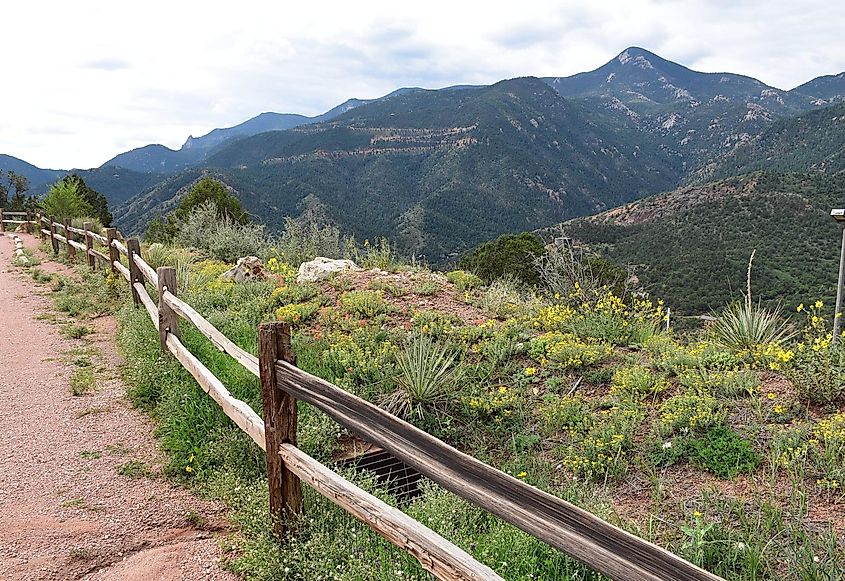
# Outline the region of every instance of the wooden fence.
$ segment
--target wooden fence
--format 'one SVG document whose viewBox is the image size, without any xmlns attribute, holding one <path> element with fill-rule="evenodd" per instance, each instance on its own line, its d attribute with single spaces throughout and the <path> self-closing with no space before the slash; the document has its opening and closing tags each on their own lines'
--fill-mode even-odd
<svg viewBox="0 0 845 581">
<path fill-rule="evenodd" d="M 721 579 L 666 550 L 614 526 L 572 504 L 540 490 L 459 451 L 410 424 L 320 378 L 298 369 L 290 341 L 290 327 L 283 322 L 260 325 L 258 358 L 237 346 L 177 295 L 175 271 L 172 267 L 152 268 L 142 259 L 139 240 L 131 238 L 122 243 L 112 227 L 103 235 L 90 231 L 87 223 L 81 230 L 39 215 L 41 239 L 49 238 L 55 253 L 63 243 L 70 258 L 83 251 L 92 269 L 100 262 L 128 281 L 135 305 L 145 308 L 158 332 L 162 352 L 174 356 L 235 424 L 266 452 L 270 508 L 275 534 L 288 535 L 288 521 L 303 510 L 301 485 L 303 481 L 359 519 L 396 546 L 411 553 L 423 567 L 441 580 L 497 580 L 501 577 L 460 548 L 397 509 L 375 498 L 297 448 L 297 399 L 315 406 L 360 438 L 377 445 L 440 486 L 608 576 L 617 580 L 710 581 Z M 233 397 L 219 379 L 180 342 L 179 321 L 188 321 L 218 348 L 260 379 L 263 402 L 263 420 L 248 404 Z M 156 289 L 157 304 L 149 294 L 147 284 Z"/>
<path fill-rule="evenodd" d="M 29 210 L 25 211 L 7 211 L 0 207 L 0 233 L 6 232 L 6 224 L 11 225 L 11 230 L 14 231 L 18 225 L 23 224 L 26 232 L 31 233 L 34 223 L 33 215 Z"/>
</svg>

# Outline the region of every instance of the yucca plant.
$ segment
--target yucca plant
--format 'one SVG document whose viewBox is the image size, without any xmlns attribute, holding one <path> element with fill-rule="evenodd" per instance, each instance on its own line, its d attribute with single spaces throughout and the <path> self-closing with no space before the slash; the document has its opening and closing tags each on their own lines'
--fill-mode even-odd
<svg viewBox="0 0 845 581">
<path fill-rule="evenodd" d="M 396 357 L 397 375 L 396 382 L 398 389 L 388 397 L 385 403 L 386 409 L 395 415 L 406 419 L 412 417 L 422 418 L 425 408 L 431 409 L 446 403 L 449 399 L 456 376 L 454 365 L 456 355 L 447 344 L 438 342 L 425 335 L 416 335 Z"/>
<path fill-rule="evenodd" d="M 747 270 L 747 288 L 743 302 L 731 304 L 725 308 L 713 326 L 714 336 L 717 342 L 736 351 L 747 350 L 752 350 L 759 346 L 771 344 L 778 344 L 788 341 L 796 334 L 782 317 L 780 307 L 765 308 L 758 302 L 755 306 L 752 301 L 751 286 L 751 273 L 753 259 L 756 251 L 752 251 Z"/>
</svg>

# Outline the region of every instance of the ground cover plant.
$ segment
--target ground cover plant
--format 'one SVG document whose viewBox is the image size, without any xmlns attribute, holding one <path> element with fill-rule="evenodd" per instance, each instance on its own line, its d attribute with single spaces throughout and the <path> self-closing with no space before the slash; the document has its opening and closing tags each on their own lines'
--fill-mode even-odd
<svg viewBox="0 0 845 581">
<path fill-rule="evenodd" d="M 666 329 L 664 303 L 608 284 L 559 284 L 556 291 L 490 284 L 462 270 L 445 275 L 384 259 L 374 268 L 318 283 L 296 283 L 295 266 L 276 255 L 268 265 L 274 276 L 264 281 L 236 284 L 217 278 L 225 265 L 188 254 L 179 294 L 232 340 L 255 354 L 258 323 L 275 320 L 292 322 L 299 366 L 403 417 L 454 446 L 529 483 L 583 507 L 728 579 L 837 579 L 845 573 L 843 549 L 845 494 L 845 420 L 840 373 L 842 349 L 833 345 L 822 302 L 798 306 L 799 334 L 752 335 L 725 342 L 712 330 L 679 334 Z M 296 536 L 282 546 L 269 535 L 263 453 L 232 424 L 173 359 L 159 355 L 158 337 L 144 310 L 133 306 L 125 300 L 116 312 L 130 398 L 156 418 L 161 445 L 169 455 L 165 474 L 227 502 L 237 529 L 230 541 L 229 568 L 250 579 L 429 579 L 415 562 L 313 491 L 306 490 L 304 515 Z M 424 484 L 421 496 L 403 509 L 509 579 L 598 579 L 598 574 L 432 484 Z M 181 339 L 236 396 L 262 412 L 258 381 L 185 323 Z M 299 446 L 309 454 L 330 465 L 351 437 L 322 413 L 299 404 Z M 97 272 L 78 281 L 52 282 L 59 307 L 68 312 L 96 314 L 97 304 L 81 298 L 93 288 L 109 289 L 107 277 Z M 366 473 L 343 473 L 390 502 L 396 502 Z"/>
</svg>

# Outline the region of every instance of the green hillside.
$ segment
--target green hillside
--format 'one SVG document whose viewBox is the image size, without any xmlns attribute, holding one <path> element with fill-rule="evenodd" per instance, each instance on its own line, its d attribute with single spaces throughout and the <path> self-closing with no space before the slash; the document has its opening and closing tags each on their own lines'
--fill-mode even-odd
<svg viewBox="0 0 845 581">
<path fill-rule="evenodd" d="M 740 143 L 728 154 L 715 160 L 695 174 L 694 179 L 700 180 L 717 179 L 759 170 L 793 171 L 822 171 L 833 173 L 845 170 L 845 104 L 837 104 L 778 122 L 757 137 Z"/>
<path fill-rule="evenodd" d="M 756 174 L 701 186 L 689 187 L 645 199 L 592 217 L 574 220 L 563 225 L 566 234 L 600 252 L 616 263 L 635 266 L 636 275 L 646 288 L 667 300 L 668 304 L 688 314 L 707 313 L 740 296 L 745 287 L 747 262 L 752 250 L 756 250 L 753 281 L 755 295 L 763 300 L 778 301 L 790 309 L 810 297 L 831 301 L 835 291 L 841 230 L 828 215 L 831 207 L 842 204 L 845 193 L 845 173 L 832 176 L 816 172 L 812 174 Z"/>
<path fill-rule="evenodd" d="M 436 263 L 503 233 L 538 228 L 576 216 L 590 214 L 675 186 L 680 175 L 680 166 L 639 129 L 564 99 L 538 79 L 523 77 L 480 89 L 408 92 L 358 107 L 330 122 L 242 139 L 208 159 L 215 173 L 237 192 L 245 207 L 272 228 L 281 227 L 284 215 L 299 215 L 305 208 L 318 206 L 331 219 L 361 239 L 387 235 L 396 240 L 404 252 L 424 255 Z M 179 175 L 115 213 L 125 229 L 140 231 L 153 214 L 163 211 L 186 183 Z"/>
</svg>

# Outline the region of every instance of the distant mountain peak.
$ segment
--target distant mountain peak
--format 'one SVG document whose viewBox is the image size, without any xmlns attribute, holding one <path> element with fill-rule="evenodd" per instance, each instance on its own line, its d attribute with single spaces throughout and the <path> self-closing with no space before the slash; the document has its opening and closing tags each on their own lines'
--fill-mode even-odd
<svg viewBox="0 0 845 581">
<path fill-rule="evenodd" d="M 653 69 L 655 68 L 649 58 L 657 55 L 638 47 L 629 47 L 616 56 L 616 60 L 623 65 L 629 65 L 636 66 L 645 70 Z"/>
</svg>

